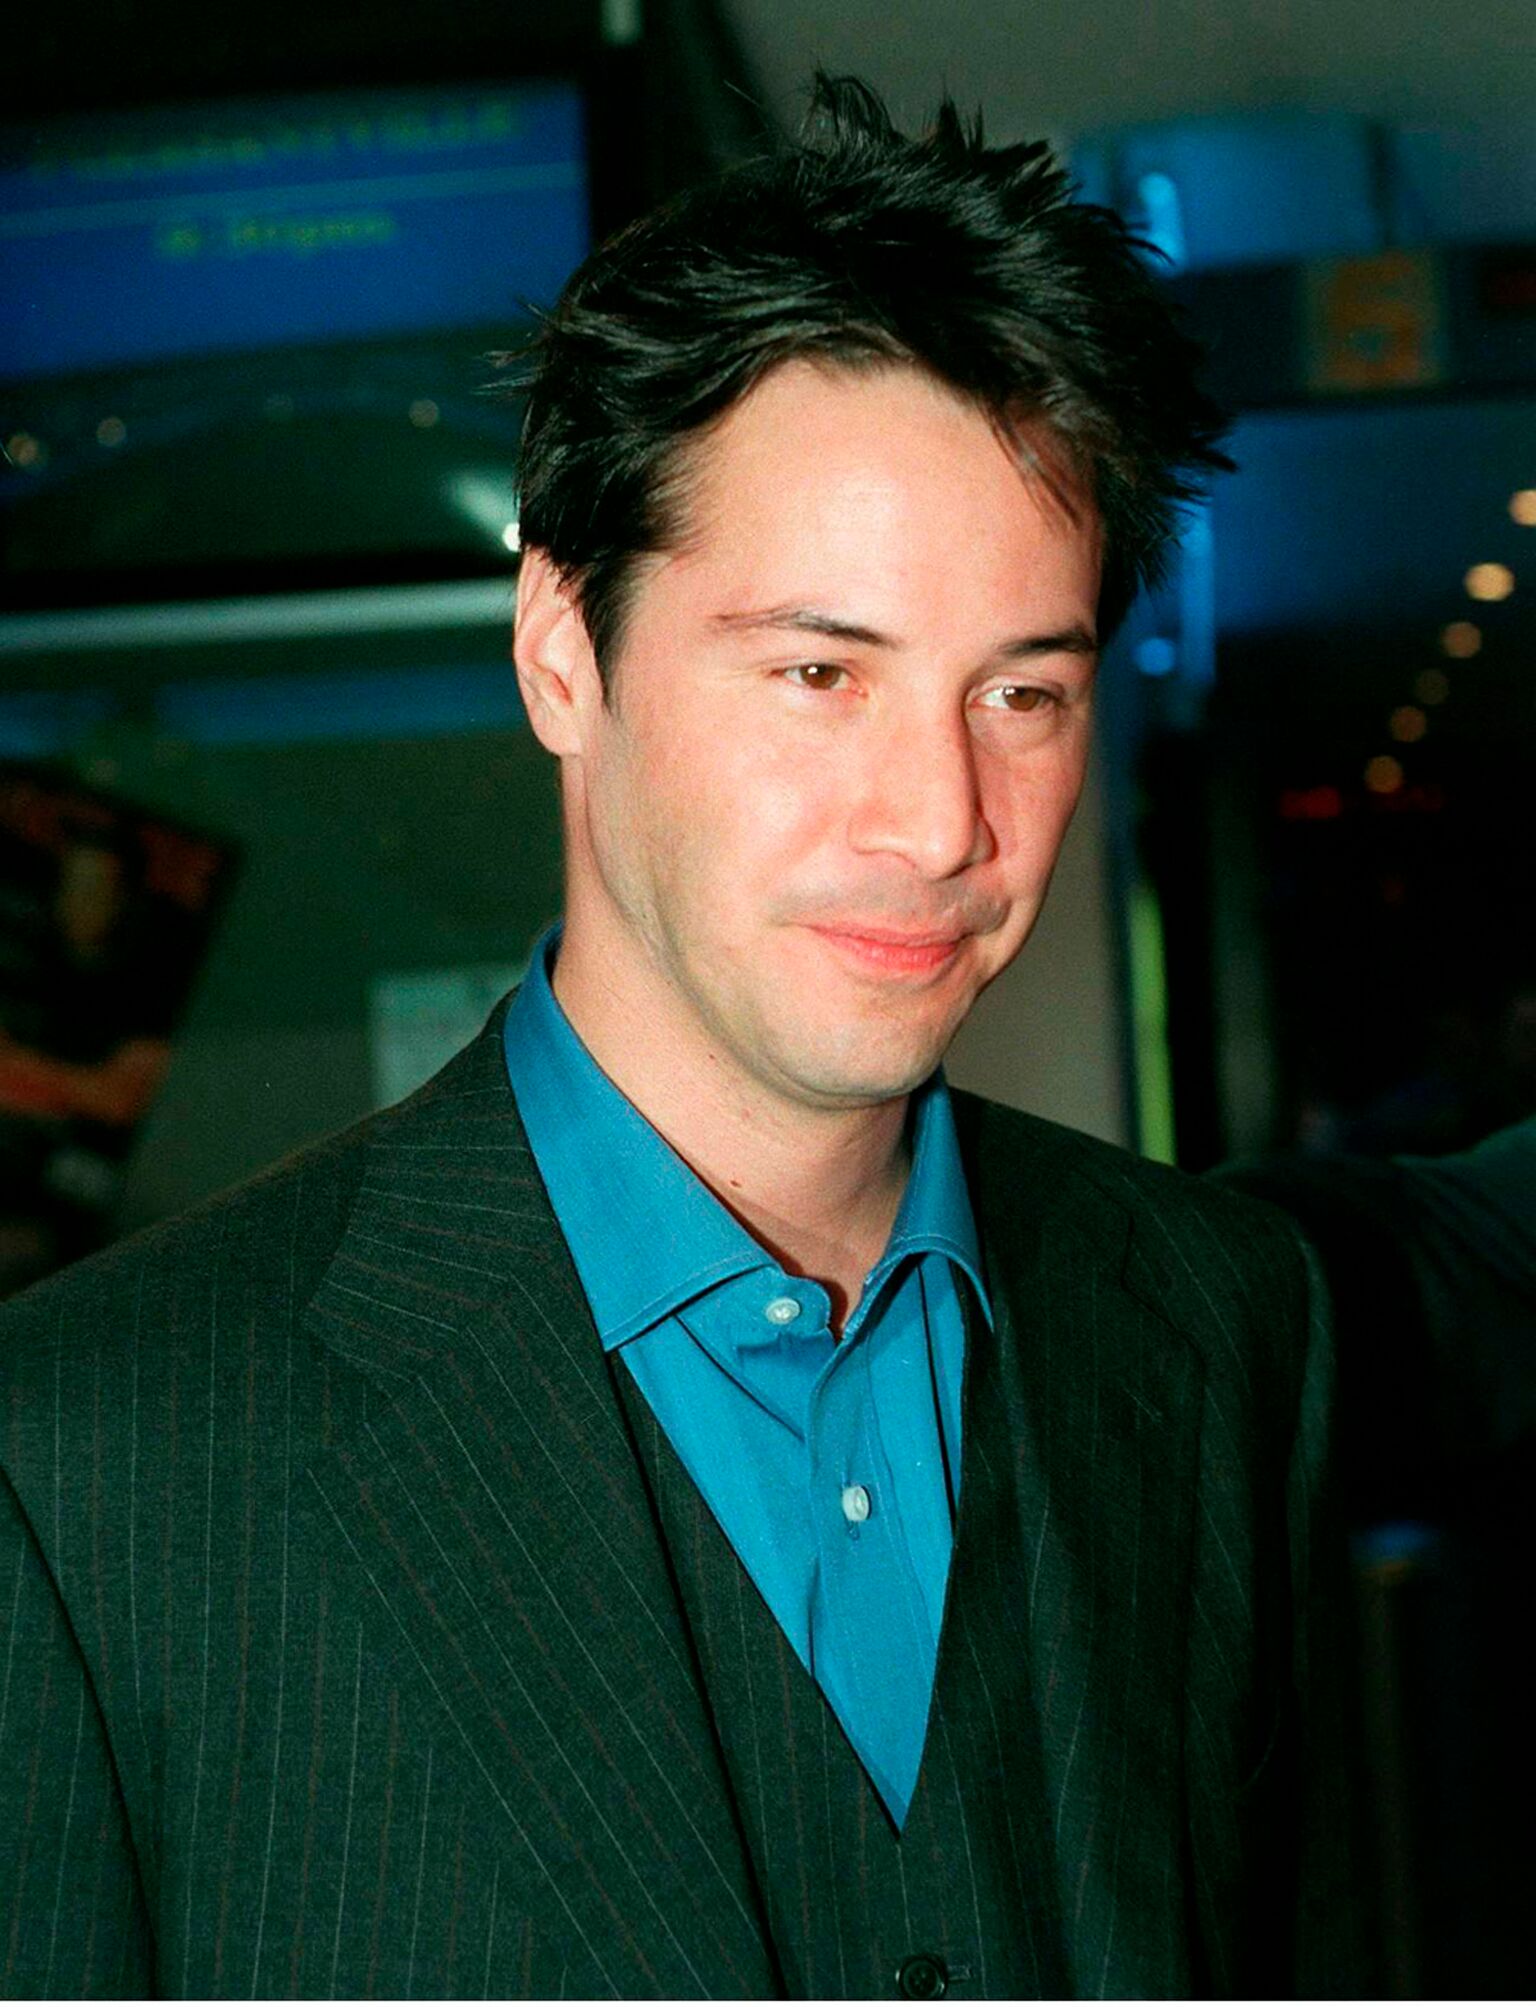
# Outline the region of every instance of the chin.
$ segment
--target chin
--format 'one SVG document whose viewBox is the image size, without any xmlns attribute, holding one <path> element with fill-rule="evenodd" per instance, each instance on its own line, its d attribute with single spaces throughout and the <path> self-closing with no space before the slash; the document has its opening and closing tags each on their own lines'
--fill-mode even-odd
<svg viewBox="0 0 1536 2007">
<path fill-rule="evenodd" d="M 786 1055 L 781 1065 L 782 1078 L 792 1083 L 801 1098 L 820 1106 L 853 1108 L 878 1105 L 906 1096 L 922 1085 L 937 1067 L 949 1042 L 947 1038 L 908 1046 L 902 1051 L 879 1052 L 867 1048 L 853 1052 Z"/>
</svg>

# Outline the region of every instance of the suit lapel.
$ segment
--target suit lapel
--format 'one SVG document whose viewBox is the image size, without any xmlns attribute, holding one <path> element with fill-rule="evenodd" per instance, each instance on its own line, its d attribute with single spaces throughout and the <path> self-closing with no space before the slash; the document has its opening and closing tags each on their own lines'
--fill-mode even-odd
<svg viewBox="0 0 1536 2007">
<path fill-rule="evenodd" d="M 1010 1538 L 1024 1550 L 1011 1621 L 1023 1620 L 1048 1817 L 1047 1858 L 1054 1854 L 1058 1928 L 1074 1995 L 1128 1997 L 1165 1993 L 1184 1966 L 1182 1734 L 1202 1365 L 1197 1349 L 1131 1283 L 1131 1216 L 1045 1128 L 969 1105 L 962 1117 L 997 1320 L 995 1335 L 982 1330 L 966 1417 L 959 1550 L 972 1585 L 996 1580 L 982 1568 L 982 1549 Z M 999 1611 L 974 1609 L 975 1625 L 998 1624 Z"/>
<path fill-rule="evenodd" d="M 529 1153 L 502 1064 L 498 1017 L 484 1035 L 412 1102 L 377 1123 L 357 1200 L 339 1249 L 308 1311 L 312 1330 L 374 1381 L 368 1422 L 311 1469 L 321 1512 L 388 1613 L 393 1629 L 504 1819 L 504 1838 L 524 1854 L 529 1886 L 548 1897 L 537 1918 L 570 1952 L 573 1972 L 618 1995 L 756 1995 L 774 1988 L 723 1778 L 653 1517 L 580 1285 Z"/>
</svg>

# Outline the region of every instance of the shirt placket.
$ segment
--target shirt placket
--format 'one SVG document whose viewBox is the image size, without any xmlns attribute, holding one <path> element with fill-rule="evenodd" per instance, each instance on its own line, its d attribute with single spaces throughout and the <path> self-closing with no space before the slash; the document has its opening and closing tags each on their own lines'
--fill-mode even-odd
<svg viewBox="0 0 1536 2007">
<path fill-rule="evenodd" d="M 817 1381 L 807 1419 L 806 1454 L 819 1566 L 811 1622 L 818 1677 L 898 1822 L 904 1814 L 918 1771 L 937 1645 L 900 1530 L 894 1483 L 872 1422 L 867 1363 L 857 1342 L 844 1343 Z"/>
</svg>

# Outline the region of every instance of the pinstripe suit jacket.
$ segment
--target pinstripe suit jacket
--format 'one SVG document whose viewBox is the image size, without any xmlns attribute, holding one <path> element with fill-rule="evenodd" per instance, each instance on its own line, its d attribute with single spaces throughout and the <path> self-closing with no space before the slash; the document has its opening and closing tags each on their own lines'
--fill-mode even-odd
<svg viewBox="0 0 1536 2007">
<path fill-rule="evenodd" d="M 199 1211 L 51 1280 L 0 1317 L 0 1965 L 9 1994 L 761 1996 L 777 1990 L 772 1955 L 655 1519 L 574 1271 L 526 1146 L 500 1058 L 499 1019 L 418 1096 Z M 1005 1624 L 1033 1666 L 1044 1803 L 1032 1809 L 1070 1971 L 1106 1995 L 1348 1990 L 1332 1927 L 1342 1898 L 1334 1714 L 1307 1663 L 1321 1645 L 1313 1530 L 1323 1457 L 1327 1362 L 1297 1243 L 1277 1214 L 1039 1122 L 957 1097 L 1002 1343 L 1018 1347 L 1034 1421 L 1013 1449 L 1037 1527 L 1031 1551 L 1007 1558 Z M 955 1568 L 968 1561 L 963 1502 Z"/>
</svg>

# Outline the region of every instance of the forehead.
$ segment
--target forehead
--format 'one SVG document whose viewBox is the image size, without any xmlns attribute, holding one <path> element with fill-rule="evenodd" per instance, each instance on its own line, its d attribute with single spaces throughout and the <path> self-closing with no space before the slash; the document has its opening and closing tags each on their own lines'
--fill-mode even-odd
<svg viewBox="0 0 1536 2007">
<path fill-rule="evenodd" d="M 690 448 L 682 470 L 682 535 L 672 557 L 683 564 L 758 570 L 780 560 L 838 570 L 844 576 L 950 561 L 981 569 L 1088 568 L 1096 580 L 1103 539 L 1098 514 L 1058 440 L 1039 422 L 1007 427 L 951 388 L 915 367 L 888 365 L 857 369 L 794 361 L 776 368 Z"/>
</svg>

